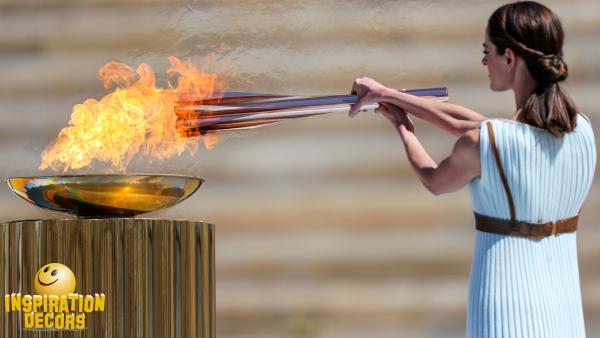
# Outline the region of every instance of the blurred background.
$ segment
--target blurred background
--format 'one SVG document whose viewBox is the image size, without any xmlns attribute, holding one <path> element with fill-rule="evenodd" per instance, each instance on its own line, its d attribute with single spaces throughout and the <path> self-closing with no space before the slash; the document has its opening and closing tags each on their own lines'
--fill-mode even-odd
<svg viewBox="0 0 600 338">
<path fill-rule="evenodd" d="M 226 136 L 215 148 L 149 166 L 132 167 L 130 171 L 191 174 L 204 177 L 208 182 L 185 203 L 151 217 L 199 219 L 217 224 L 217 336 L 224 338 L 251 337 L 424 337 L 464 337 L 465 331 L 467 291 L 474 236 L 474 222 L 467 188 L 448 195 L 432 196 L 419 182 L 408 165 L 400 139 L 384 118 L 366 113 L 352 119 L 340 114 L 295 121 Z M 202 65 L 208 53 L 216 51 L 218 61 L 228 64 L 229 90 L 307 95 L 346 94 L 357 76 L 370 76 L 392 88 L 449 87 L 451 101 L 493 117 L 509 117 L 515 109 L 511 93 L 491 93 L 481 61 L 483 36 L 487 17 L 504 1 L 315 1 L 311 0 L 180 2 L 149 0 L 0 0 L 0 173 L 4 177 L 36 174 L 42 150 L 68 122 L 72 106 L 89 97 L 99 98 L 107 93 L 97 77 L 98 69 L 111 59 L 136 65 L 147 61 L 161 76 L 167 68 L 167 56 L 191 57 Z M 562 18 L 566 33 L 565 57 L 571 74 L 565 86 L 595 126 L 600 123 L 598 98 L 600 63 L 599 2 L 594 0 L 550 1 L 546 2 Z M 600 216 L 600 187 L 597 179 L 582 210 L 578 236 L 583 300 L 589 337 L 600 337 L 600 235 L 597 222 Z M 0 190 L 0 221 L 55 217 L 21 201 L 5 187 Z M 438 162 L 450 152 L 455 139 L 416 120 L 417 135 Z"/>
</svg>

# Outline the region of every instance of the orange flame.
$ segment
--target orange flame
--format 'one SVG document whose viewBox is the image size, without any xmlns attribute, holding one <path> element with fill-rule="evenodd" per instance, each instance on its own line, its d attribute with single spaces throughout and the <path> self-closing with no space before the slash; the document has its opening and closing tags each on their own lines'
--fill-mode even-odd
<svg viewBox="0 0 600 338">
<path fill-rule="evenodd" d="M 156 88 L 155 75 L 150 66 L 143 63 L 135 70 L 127 64 L 116 62 L 110 62 L 100 69 L 99 75 L 106 89 L 115 86 L 115 90 L 99 100 L 89 99 L 74 106 L 68 127 L 62 129 L 57 138 L 42 152 L 42 164 L 37 168 L 41 170 L 50 169 L 64 172 L 84 168 L 96 161 L 108 163 L 117 171 L 125 171 L 131 160 L 139 153 L 151 158 L 161 160 L 175 155 L 179 155 L 187 149 L 192 155 L 197 147 L 198 137 L 190 138 L 180 137 L 176 130 L 176 116 L 173 105 L 183 96 L 190 97 L 200 100 L 215 96 L 224 90 L 224 82 L 214 74 L 206 73 L 192 65 L 191 61 L 182 61 L 175 57 L 169 57 L 170 67 L 167 72 L 169 79 L 167 88 Z M 211 148 L 218 140 L 219 136 L 212 134 L 203 137 L 206 148 Z M 173 85 L 176 79 L 177 85 Z"/>
</svg>

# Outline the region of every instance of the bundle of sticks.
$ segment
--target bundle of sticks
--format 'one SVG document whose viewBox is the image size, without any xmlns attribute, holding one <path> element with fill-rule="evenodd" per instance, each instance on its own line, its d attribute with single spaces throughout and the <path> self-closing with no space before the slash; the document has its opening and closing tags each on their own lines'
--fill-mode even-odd
<svg viewBox="0 0 600 338">
<path fill-rule="evenodd" d="M 237 92 L 226 92 L 223 96 L 201 100 L 183 100 L 177 103 L 175 110 L 178 117 L 177 122 L 177 128 L 181 136 L 190 137 L 202 135 L 206 133 L 254 128 L 293 119 L 339 112 L 348 112 L 351 104 L 356 103 L 357 95 L 342 95 L 311 97 L 307 97 Z M 413 95 L 443 101 L 448 101 L 448 92 L 446 87 L 434 88 L 403 90 L 403 92 Z M 361 110 L 368 110 L 377 108 L 378 104 L 363 105 Z"/>
</svg>

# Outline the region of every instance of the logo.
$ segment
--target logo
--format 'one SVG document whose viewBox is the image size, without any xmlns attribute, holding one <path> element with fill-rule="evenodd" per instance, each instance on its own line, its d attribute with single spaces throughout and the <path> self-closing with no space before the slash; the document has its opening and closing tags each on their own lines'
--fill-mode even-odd
<svg viewBox="0 0 600 338">
<path fill-rule="evenodd" d="M 91 295 L 82 295 L 75 293 L 76 279 L 74 274 L 69 267 L 59 263 L 49 263 L 40 268 L 34 278 L 33 284 L 37 294 L 33 295 L 21 295 L 21 293 L 5 294 L 5 312 L 23 312 L 24 328 L 32 330 L 82 330 L 86 328 L 86 315 L 91 313 L 104 311 L 106 298 L 103 293 Z"/>
<path fill-rule="evenodd" d="M 76 282 L 74 274 L 67 266 L 59 263 L 50 263 L 41 268 L 36 274 L 34 282 L 34 289 L 41 295 L 66 295 L 75 291 Z"/>
</svg>

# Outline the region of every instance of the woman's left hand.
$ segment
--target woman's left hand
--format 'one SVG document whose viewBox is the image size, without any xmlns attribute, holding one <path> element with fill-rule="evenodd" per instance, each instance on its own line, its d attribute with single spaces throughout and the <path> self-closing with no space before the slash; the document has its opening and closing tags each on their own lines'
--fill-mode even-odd
<svg viewBox="0 0 600 338">
<path fill-rule="evenodd" d="M 412 133 L 414 133 L 414 125 L 412 121 L 405 110 L 397 106 L 387 103 L 380 103 L 380 105 L 375 111 L 376 113 L 380 113 L 384 115 L 394 126 L 399 132 L 403 129 Z"/>
<path fill-rule="evenodd" d="M 351 95 L 357 95 L 357 99 L 355 103 L 351 105 L 349 113 L 349 117 L 353 117 L 359 113 L 361 106 L 372 103 L 376 102 L 382 97 L 383 93 L 387 88 L 380 83 L 370 78 L 366 77 L 361 77 L 363 78 L 358 78 L 354 81 L 351 93 Z"/>
</svg>

